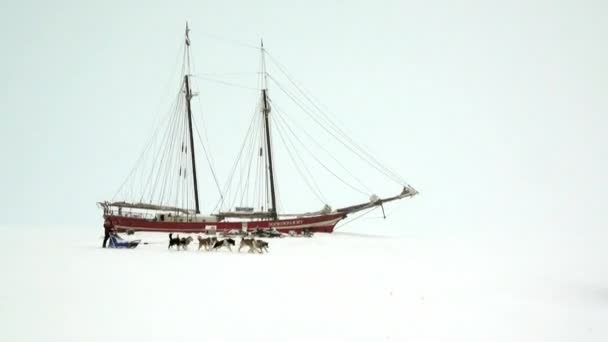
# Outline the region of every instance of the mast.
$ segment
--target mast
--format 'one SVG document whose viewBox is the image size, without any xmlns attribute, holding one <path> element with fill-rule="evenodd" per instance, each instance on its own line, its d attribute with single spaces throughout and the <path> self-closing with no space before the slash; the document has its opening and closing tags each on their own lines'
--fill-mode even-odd
<svg viewBox="0 0 608 342">
<path fill-rule="evenodd" d="M 199 214 L 200 212 L 199 206 L 198 189 L 195 156 L 193 135 L 192 126 L 192 122 L 191 99 L 193 96 L 190 86 L 189 80 L 190 64 L 189 66 L 190 58 L 190 47 L 189 30 L 187 22 L 186 24 L 186 30 L 185 37 L 187 60 L 187 70 L 184 76 L 185 92 L 189 132 L 190 148 L 192 164 L 193 176 L 193 180 L 195 203 L 195 213 Z"/>
<path fill-rule="evenodd" d="M 271 211 L 272 217 L 276 220 L 278 216 L 276 206 L 276 200 L 275 187 L 272 157 L 271 141 L 270 137 L 269 114 L 271 110 L 268 102 L 267 89 L 267 75 L 266 71 L 264 54 L 265 54 L 263 43 L 261 40 L 262 76 L 262 91 L 263 107 L 262 111 L 264 118 L 264 126 L 266 138 L 267 151 L 269 170 L 269 175 L 272 207 Z"/>
</svg>

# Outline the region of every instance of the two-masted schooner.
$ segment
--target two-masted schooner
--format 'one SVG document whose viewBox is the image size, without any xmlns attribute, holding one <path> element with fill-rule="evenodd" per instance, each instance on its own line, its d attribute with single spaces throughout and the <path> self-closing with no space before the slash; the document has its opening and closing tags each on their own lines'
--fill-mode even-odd
<svg viewBox="0 0 608 342">
<path fill-rule="evenodd" d="M 331 233 L 338 222 L 344 219 L 351 214 L 378 207 L 382 207 L 384 203 L 415 196 L 419 192 L 402 181 L 400 192 L 393 196 L 384 198 L 372 195 L 367 202 L 335 209 L 327 205 L 319 211 L 296 214 L 285 214 L 278 211 L 277 202 L 275 169 L 273 163 L 272 144 L 273 140 L 270 122 L 272 102 L 268 92 L 268 74 L 266 70 L 265 56 L 266 52 L 262 43 L 260 48 L 261 52 L 260 93 L 257 116 L 261 123 L 258 135 L 260 145 L 259 150 L 252 148 L 257 157 L 262 160 L 258 174 L 261 179 L 259 187 L 264 193 L 267 206 L 251 207 L 240 207 L 201 216 L 199 200 L 191 100 L 197 94 L 192 90 L 190 60 L 190 41 L 188 25 L 186 25 L 182 74 L 175 120 L 171 122 L 161 147 L 162 155 L 156 155 L 152 163 L 156 171 L 144 185 L 144 190 L 152 194 L 147 201 L 142 195 L 139 200 L 115 199 L 98 203 L 103 210 L 104 228 L 119 231 L 175 232 L 192 233 L 214 231 L 254 231 L 260 229 L 274 229 L 285 232 L 300 232 L 304 230 Z M 171 197 L 178 198 L 185 194 L 194 199 L 180 202 L 171 206 L 164 198 Z M 164 184 L 159 185 L 162 178 L 178 180 L 171 185 Z M 368 154 L 361 153 L 362 158 L 374 158 Z M 184 135 L 180 138 L 171 138 L 180 132 Z M 389 170 L 376 165 L 380 171 Z"/>
</svg>

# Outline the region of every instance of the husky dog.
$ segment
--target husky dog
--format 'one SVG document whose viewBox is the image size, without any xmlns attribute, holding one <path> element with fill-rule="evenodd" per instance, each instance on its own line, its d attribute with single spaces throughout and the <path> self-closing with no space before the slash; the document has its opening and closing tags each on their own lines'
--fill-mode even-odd
<svg viewBox="0 0 608 342">
<path fill-rule="evenodd" d="M 200 235 L 197 237 L 199 244 L 198 248 L 200 251 L 201 247 L 204 247 L 206 251 L 207 250 L 212 246 L 212 242 L 211 238 L 207 237 L 208 238 L 202 238 Z"/>
<path fill-rule="evenodd" d="M 169 236 L 169 242 L 168 249 L 175 245 L 178 251 L 179 250 L 181 246 L 182 249 L 186 249 L 189 244 L 193 239 L 191 236 L 189 236 L 185 238 L 180 238 L 178 234 L 175 238 L 172 237 L 172 233 L 170 233 Z"/>
<path fill-rule="evenodd" d="M 217 241 L 217 239 L 215 236 L 213 237 L 202 238 L 201 236 L 198 236 L 199 245 L 198 249 L 200 250 L 203 246 L 205 249 L 206 250 L 208 250 L 214 246 Z"/>
<path fill-rule="evenodd" d="M 168 249 L 172 247 L 174 245 L 176 245 L 179 250 L 180 241 L 181 241 L 178 234 L 176 238 L 174 238 L 172 237 L 172 233 L 170 233 L 169 236 L 169 242 Z"/>
<path fill-rule="evenodd" d="M 222 247 L 226 247 L 227 248 L 232 252 L 231 246 L 235 246 L 235 240 L 231 239 L 233 238 L 227 238 L 229 239 L 220 240 L 216 241 L 213 245 L 213 250 L 218 250 Z"/>
<path fill-rule="evenodd" d="M 190 236 L 188 236 L 188 237 L 180 239 L 180 245 L 182 249 L 187 249 L 188 245 L 193 241 L 193 238 Z"/>
<path fill-rule="evenodd" d="M 238 251 L 239 253 L 243 247 L 249 247 L 248 253 L 249 252 L 250 253 L 254 252 L 255 248 L 254 243 L 255 239 L 253 238 L 241 238 Z"/>
<path fill-rule="evenodd" d="M 260 240 L 254 240 L 253 239 L 254 247 L 258 249 L 259 253 L 268 252 L 268 244 L 266 241 Z"/>
</svg>

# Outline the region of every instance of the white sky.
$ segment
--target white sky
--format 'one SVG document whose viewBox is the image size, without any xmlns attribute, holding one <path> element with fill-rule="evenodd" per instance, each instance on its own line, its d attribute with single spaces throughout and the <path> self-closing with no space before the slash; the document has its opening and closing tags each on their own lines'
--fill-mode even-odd
<svg viewBox="0 0 608 342">
<path fill-rule="evenodd" d="M 167 98 L 174 88 L 169 82 L 182 38 L 184 21 L 190 20 L 196 67 L 201 72 L 255 71 L 258 62 L 256 52 L 210 38 L 210 34 L 254 45 L 263 37 L 268 50 L 325 105 L 346 130 L 422 192 L 420 196 L 388 207 L 389 220 L 360 221 L 355 228 L 371 232 L 379 230 L 412 234 L 455 234 L 491 232 L 520 234 L 524 232 L 576 230 L 589 236 L 603 231 L 608 220 L 603 199 L 608 189 L 606 147 L 608 71 L 607 4 L 602 1 L 305 1 L 213 1 L 165 2 L 162 6 L 150 1 L 48 2 L 24 2 L 0 4 L 0 71 L 2 87 L 0 94 L 0 153 L 4 161 L 0 177 L 2 225 L 39 224 L 101 225 L 101 213 L 94 203 L 111 197 L 124 179 L 158 118 L 167 109 Z M 214 98 L 205 114 L 216 137 L 231 137 L 211 147 L 221 163 L 230 164 L 245 131 L 238 123 L 251 112 L 232 112 L 240 103 L 251 109 L 250 95 L 225 93 Z"/>
</svg>

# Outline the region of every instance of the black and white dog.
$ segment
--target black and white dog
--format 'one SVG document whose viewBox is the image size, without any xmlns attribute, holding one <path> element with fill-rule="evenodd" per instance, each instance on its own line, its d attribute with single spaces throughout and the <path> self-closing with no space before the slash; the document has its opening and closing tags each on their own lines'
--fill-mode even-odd
<svg viewBox="0 0 608 342">
<path fill-rule="evenodd" d="M 235 240 L 231 238 L 226 238 L 228 239 L 219 240 L 215 242 L 213 246 L 213 250 L 218 250 L 223 247 L 225 247 L 229 249 L 232 252 L 231 246 L 235 246 Z"/>
<path fill-rule="evenodd" d="M 168 249 L 175 245 L 178 251 L 180 248 L 184 249 L 188 248 L 187 247 L 193 239 L 190 235 L 186 238 L 180 238 L 178 234 L 175 238 L 172 237 L 172 233 L 170 233 L 169 236 L 169 242 Z"/>
</svg>

